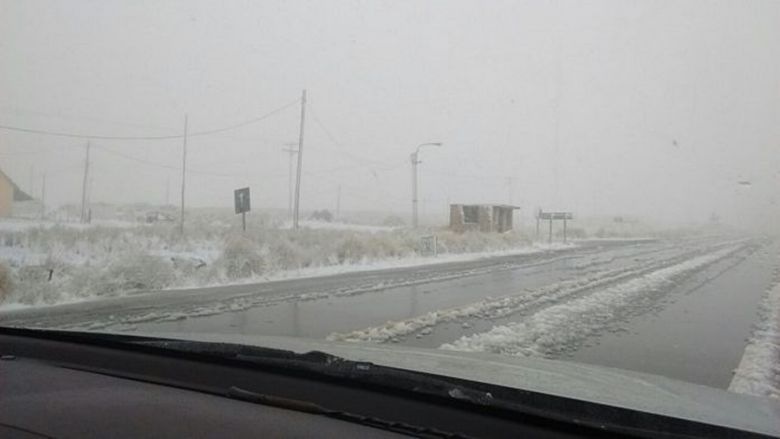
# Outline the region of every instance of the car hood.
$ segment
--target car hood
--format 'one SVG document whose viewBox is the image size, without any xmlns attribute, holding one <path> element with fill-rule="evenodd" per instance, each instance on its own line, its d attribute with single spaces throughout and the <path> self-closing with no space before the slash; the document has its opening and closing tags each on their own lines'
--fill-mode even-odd
<svg viewBox="0 0 780 439">
<path fill-rule="evenodd" d="M 492 384 L 619 407 L 776 436 L 780 436 L 780 401 L 733 393 L 723 390 L 648 374 L 579 363 L 533 358 L 502 356 L 494 354 L 459 352 L 434 349 L 424 349 L 393 345 L 382 345 L 334 342 L 289 337 L 212 334 L 158 334 L 147 334 L 149 336 L 196 341 L 231 343 L 286 350 L 301 353 L 317 350 L 355 361 L 363 361 L 385 366 Z"/>
</svg>

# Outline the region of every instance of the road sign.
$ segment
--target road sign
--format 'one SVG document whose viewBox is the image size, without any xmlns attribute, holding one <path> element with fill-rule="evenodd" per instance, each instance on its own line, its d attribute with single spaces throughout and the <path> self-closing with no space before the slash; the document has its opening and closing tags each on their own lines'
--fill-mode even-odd
<svg viewBox="0 0 780 439">
<path fill-rule="evenodd" d="M 249 187 L 234 190 L 234 196 L 235 214 L 242 214 L 242 227 L 243 231 L 246 231 L 246 212 L 250 211 L 250 191 Z"/>
<path fill-rule="evenodd" d="M 550 220 L 569 220 L 573 219 L 573 214 L 570 212 L 543 212 L 539 211 L 539 219 Z"/>
<path fill-rule="evenodd" d="M 245 213 L 250 211 L 250 191 L 249 186 L 245 188 L 241 188 L 234 191 L 234 198 L 235 212 L 236 214 Z"/>
<path fill-rule="evenodd" d="M 437 236 L 433 235 L 428 235 L 430 236 L 425 236 L 421 237 L 421 241 L 422 253 L 424 256 L 429 254 L 434 256 L 438 256 L 438 241 Z"/>
<path fill-rule="evenodd" d="M 542 220 L 549 220 L 549 229 L 548 242 L 552 243 L 553 227 L 553 220 L 563 220 L 563 242 L 566 243 L 567 220 L 573 220 L 573 213 L 569 212 L 545 212 L 539 209 L 537 216 L 537 238 L 539 235 L 539 222 Z"/>
</svg>

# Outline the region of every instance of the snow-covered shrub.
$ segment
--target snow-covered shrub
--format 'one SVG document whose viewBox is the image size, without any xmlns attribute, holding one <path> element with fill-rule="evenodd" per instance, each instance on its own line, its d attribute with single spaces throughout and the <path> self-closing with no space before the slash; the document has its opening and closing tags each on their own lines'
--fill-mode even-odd
<svg viewBox="0 0 780 439">
<path fill-rule="evenodd" d="M 288 270 L 379 261 L 383 259 L 404 257 L 423 253 L 422 240 L 424 236 L 437 235 L 440 253 L 459 253 L 503 250 L 528 244 L 520 233 L 456 233 L 442 229 L 417 230 L 345 227 L 335 228 L 304 227 L 296 231 L 285 227 L 282 220 L 253 214 L 248 220 L 247 232 L 241 232 L 240 220 L 230 212 L 214 210 L 188 216 L 184 236 L 180 233 L 177 223 L 163 222 L 133 226 L 95 225 L 88 226 L 43 224 L 26 228 L 2 230 L 0 244 L 12 258 L 4 262 L 10 272 L 1 288 L 6 302 L 35 303 L 55 303 L 69 300 L 178 286 L 197 286 L 229 282 Z"/>
<path fill-rule="evenodd" d="M 441 252 L 450 253 L 458 253 L 479 252 L 495 250 L 505 250 L 530 244 L 530 242 L 519 233 L 484 233 L 476 232 L 456 233 L 449 231 L 445 231 L 437 234 L 439 244 Z"/>
<path fill-rule="evenodd" d="M 302 266 L 302 256 L 304 252 L 302 248 L 284 236 L 283 236 L 269 244 L 266 250 L 269 263 L 271 269 L 276 270 L 295 269 Z"/>
<path fill-rule="evenodd" d="M 104 270 L 92 268 L 88 273 L 81 273 L 81 275 L 91 281 L 84 285 L 85 289 L 76 293 L 90 295 L 115 295 L 130 291 L 149 290 L 161 289 L 170 286 L 175 278 L 172 264 L 166 259 L 141 252 L 130 252 L 111 262 Z"/>
<path fill-rule="evenodd" d="M 10 295 L 13 289 L 14 281 L 13 283 L 12 274 L 10 268 L 4 263 L 0 261 L 0 303 L 6 300 Z"/>
<path fill-rule="evenodd" d="M 359 262 L 364 259 L 367 254 L 370 250 L 365 240 L 360 239 L 356 236 L 350 235 L 341 240 L 337 245 L 336 254 L 337 259 L 340 264 Z"/>
<path fill-rule="evenodd" d="M 263 258 L 258 251 L 256 244 L 252 241 L 243 237 L 234 236 L 228 239 L 222 254 L 217 263 L 224 271 L 225 276 L 229 279 L 236 279 L 250 277 L 254 275 L 262 274 L 265 264 Z"/>
<path fill-rule="evenodd" d="M 365 237 L 366 245 L 369 250 L 369 256 L 373 259 L 378 259 L 395 258 L 407 255 L 413 253 L 413 248 L 409 246 L 409 242 L 405 240 L 403 236 L 387 233 L 378 233 Z"/>
</svg>

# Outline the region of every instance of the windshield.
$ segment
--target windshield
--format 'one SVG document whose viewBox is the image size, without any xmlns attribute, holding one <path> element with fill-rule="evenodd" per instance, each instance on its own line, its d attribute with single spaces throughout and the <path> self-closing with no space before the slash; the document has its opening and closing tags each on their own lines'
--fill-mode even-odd
<svg viewBox="0 0 780 439">
<path fill-rule="evenodd" d="M 489 379 L 496 361 L 553 360 L 550 364 L 607 366 L 765 398 L 780 398 L 780 204 L 780 3 L 773 1 L 371 1 L 70 1 L 0 1 L 0 326 L 163 335 L 258 344 L 291 340 L 348 357 L 352 347 L 467 356 L 469 376 Z"/>
</svg>

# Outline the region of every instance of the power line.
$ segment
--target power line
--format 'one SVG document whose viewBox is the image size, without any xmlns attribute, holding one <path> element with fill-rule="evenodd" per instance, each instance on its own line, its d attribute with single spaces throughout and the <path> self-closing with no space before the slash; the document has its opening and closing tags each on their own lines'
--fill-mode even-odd
<svg viewBox="0 0 780 439">
<path fill-rule="evenodd" d="M 390 166 L 392 170 L 392 165 L 369 159 L 353 154 L 345 150 L 345 146 L 336 139 L 328 128 L 324 124 L 318 116 L 314 108 L 310 104 L 310 113 L 315 122 L 322 130 L 330 141 L 336 146 L 340 148 L 338 152 L 364 165 L 369 165 L 380 168 Z"/>
<path fill-rule="evenodd" d="M 160 168 L 177 171 L 181 171 L 183 167 L 179 166 L 169 165 L 140 158 L 129 155 L 98 145 L 93 145 L 93 147 L 100 150 L 116 156 L 143 164 Z M 207 175 L 222 177 L 236 177 L 240 175 L 236 174 L 222 173 L 208 171 L 188 169 L 187 173 Z"/>
<path fill-rule="evenodd" d="M 35 129 L 0 124 L 0 129 L 26 133 L 62 137 L 99 140 L 161 140 L 182 139 L 185 135 L 147 136 L 115 136 L 84 134 Z M 188 137 L 203 136 L 228 131 L 259 122 L 272 116 L 290 107 L 299 103 L 298 99 L 289 103 L 261 116 L 236 124 L 220 128 L 190 133 L 187 135 Z"/>
</svg>

